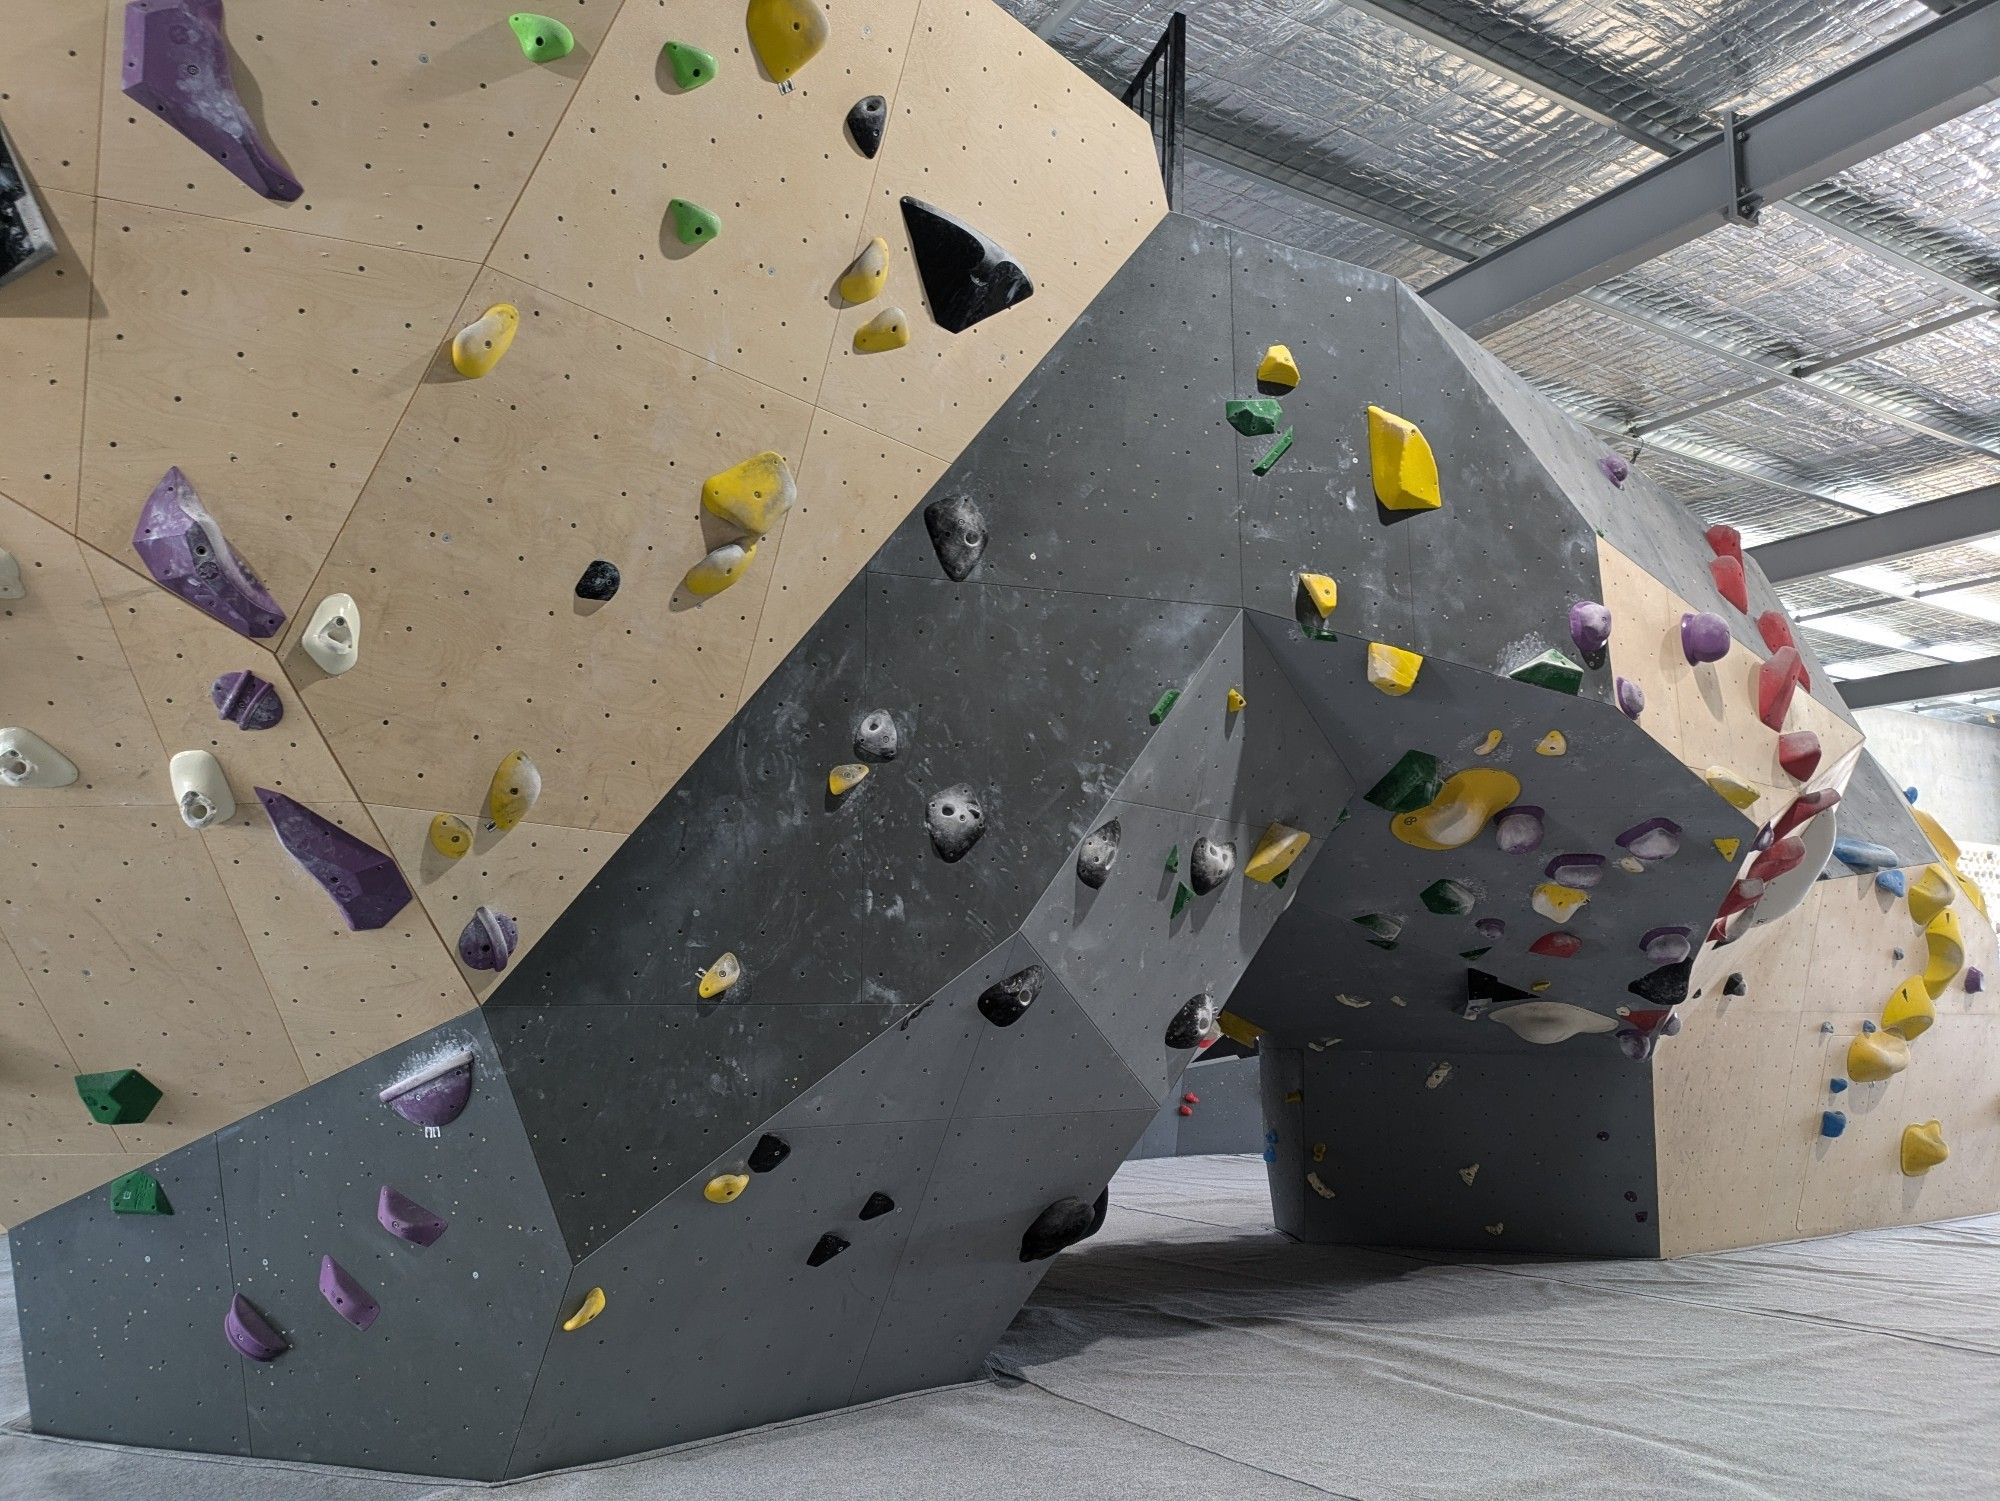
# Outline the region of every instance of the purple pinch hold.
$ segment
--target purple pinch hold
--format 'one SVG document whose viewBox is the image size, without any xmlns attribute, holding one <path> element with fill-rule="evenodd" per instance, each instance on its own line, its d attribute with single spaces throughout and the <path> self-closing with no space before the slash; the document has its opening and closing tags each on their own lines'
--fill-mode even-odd
<svg viewBox="0 0 2000 1501">
<path fill-rule="evenodd" d="M 143 503 L 132 537 L 133 547 L 155 581 L 240 634 L 259 639 L 275 636 L 285 624 L 285 613 L 251 568 L 234 551 L 178 466 L 170 468 Z"/>
<path fill-rule="evenodd" d="M 1618 708 L 1629 718 L 1636 721 L 1644 712 L 1646 700 L 1644 692 L 1640 685 L 1620 675 L 1615 680 L 1615 697 Z"/>
<path fill-rule="evenodd" d="M 1598 468 L 1614 486 L 1621 488 L 1630 475 L 1630 465 L 1623 457 L 1615 454 L 1605 454 L 1598 459 Z"/>
<path fill-rule="evenodd" d="M 1544 809 L 1529 805 L 1512 805 L 1496 814 L 1494 820 L 1496 842 L 1502 851 L 1509 854 L 1531 853 L 1542 844 Z"/>
<path fill-rule="evenodd" d="M 1626 1057 L 1635 1061 L 1644 1061 L 1651 1056 L 1654 1046 L 1654 1038 L 1652 1034 L 1642 1032 L 1635 1027 L 1621 1026 L 1616 1030 L 1615 1040 Z"/>
<path fill-rule="evenodd" d="M 467 967 L 478 970 L 503 971 L 518 943 L 518 927 L 513 918 L 483 905 L 478 907 L 461 932 L 457 942 L 459 956 Z"/>
<path fill-rule="evenodd" d="M 1485 917 L 1477 920 L 1474 924 L 1475 929 L 1482 937 L 1496 941 L 1505 935 L 1506 927 L 1505 920 L 1495 917 Z"/>
<path fill-rule="evenodd" d="M 1555 856 L 1545 867 L 1545 872 L 1551 879 L 1571 887 L 1587 889 L 1598 885 L 1602 879 L 1606 862 L 1605 857 L 1594 853 L 1567 853 Z"/>
<path fill-rule="evenodd" d="M 288 1349 L 286 1343 L 257 1309 L 239 1293 L 233 1295 L 223 1321 L 223 1330 L 230 1345 L 245 1357 L 261 1362 L 269 1362 Z"/>
<path fill-rule="evenodd" d="M 237 724 L 244 731 L 259 731 L 272 728 L 283 720 L 284 704 L 274 687 L 267 681 L 250 671 L 232 671 L 217 678 L 211 688 L 211 698 L 221 719 Z"/>
<path fill-rule="evenodd" d="M 413 899 L 411 889 L 393 859 L 286 795 L 261 787 L 254 788 L 284 848 L 328 893 L 353 931 L 374 930 L 384 926 Z"/>
<path fill-rule="evenodd" d="M 1656 817 L 1642 822 L 1616 836 L 1615 842 L 1638 859 L 1646 861 L 1664 860 L 1673 856 L 1680 848 L 1682 833 L 1680 826 L 1671 820 L 1663 817 Z"/>
<path fill-rule="evenodd" d="M 378 1221 L 384 1229 L 397 1238 L 421 1247 L 432 1246 L 448 1229 L 448 1221 L 385 1183 L 379 1190 L 377 1215 Z"/>
<path fill-rule="evenodd" d="M 1732 641 L 1728 625 L 1718 616 L 1709 612 L 1683 613 L 1680 625 L 1680 636 L 1684 657 L 1691 666 L 1718 661 L 1728 654 Z"/>
<path fill-rule="evenodd" d="M 1639 946 L 1648 959 L 1657 965 L 1675 964 L 1686 958 L 1692 950 L 1689 926 L 1670 925 L 1652 928 L 1642 936 Z"/>
<path fill-rule="evenodd" d="M 318 1281 L 319 1291 L 327 1303 L 345 1320 L 358 1329 L 365 1331 L 373 1325 L 381 1311 L 379 1303 L 342 1267 L 329 1255 L 323 1255 Z"/>
<path fill-rule="evenodd" d="M 1607 660 L 1609 642 L 1612 630 L 1612 615 L 1607 607 L 1597 601 L 1579 600 L 1572 604 L 1568 613 L 1568 623 L 1571 637 L 1586 666 L 1595 669 L 1603 667 Z"/>
<path fill-rule="evenodd" d="M 125 9 L 122 90 L 136 103 L 156 114 L 263 197 L 288 203 L 302 197 L 303 187 L 267 147 L 236 90 L 225 40 L 222 0 L 130 0 Z"/>
<path fill-rule="evenodd" d="M 1984 977 L 1983 970 L 1977 966 L 1969 966 L 1964 970 L 1963 979 L 1963 985 L 1966 992 L 1974 994 L 1979 993 L 1984 990 Z"/>
<path fill-rule="evenodd" d="M 461 1048 L 442 1055 L 379 1092 L 378 1100 L 388 1105 L 406 1120 L 427 1127 L 440 1127 L 455 1121 L 469 1100 L 473 1079 L 473 1054 L 470 1048 Z"/>
</svg>

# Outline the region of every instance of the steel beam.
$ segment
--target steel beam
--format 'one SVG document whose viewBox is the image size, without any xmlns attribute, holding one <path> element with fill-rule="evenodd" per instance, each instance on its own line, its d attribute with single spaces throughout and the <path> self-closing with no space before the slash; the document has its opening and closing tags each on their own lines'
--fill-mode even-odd
<svg viewBox="0 0 2000 1501">
<path fill-rule="evenodd" d="M 1771 583 L 1775 584 L 1855 569 L 2000 534 L 2000 485 L 1991 485 L 1764 544 L 1749 551 Z"/>
<path fill-rule="evenodd" d="M 2000 689 L 2000 654 L 1961 662 L 1956 662 L 1869 677 L 1837 681 L 1839 693 L 1850 709 L 1863 709 Z"/>
</svg>

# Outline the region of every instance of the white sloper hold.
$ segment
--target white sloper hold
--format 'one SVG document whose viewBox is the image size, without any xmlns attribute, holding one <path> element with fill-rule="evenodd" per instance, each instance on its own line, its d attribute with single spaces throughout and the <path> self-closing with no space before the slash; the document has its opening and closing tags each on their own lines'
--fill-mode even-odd
<svg viewBox="0 0 2000 1501">
<path fill-rule="evenodd" d="M 1602 1015 L 1569 1003 L 1537 1000 L 1518 1003 L 1493 1009 L 1488 1014 L 1490 1019 L 1507 1026 L 1526 1042 L 1545 1045 L 1559 1043 L 1581 1034 L 1613 1032 L 1619 1026 L 1616 1018 Z"/>
<path fill-rule="evenodd" d="M 301 646 L 311 660 L 330 676 L 342 675 L 357 663 L 360 635 L 360 617 L 357 605 L 351 596 L 344 593 L 335 593 L 324 598 L 315 610 L 300 641 Z"/>
<path fill-rule="evenodd" d="M 25 598 L 25 591 L 19 564 L 13 555 L 4 548 L 0 548 L 0 602 Z"/>
<path fill-rule="evenodd" d="M 0 785 L 17 788 L 56 788 L 70 785 L 78 779 L 78 770 L 74 763 L 34 732 L 20 727 L 0 728 Z"/>
<path fill-rule="evenodd" d="M 210 751 L 197 749 L 178 753 L 171 758 L 169 769 L 174 798 L 182 820 L 189 828 L 198 830 L 225 822 L 234 817 L 236 804 L 220 764 Z"/>
</svg>

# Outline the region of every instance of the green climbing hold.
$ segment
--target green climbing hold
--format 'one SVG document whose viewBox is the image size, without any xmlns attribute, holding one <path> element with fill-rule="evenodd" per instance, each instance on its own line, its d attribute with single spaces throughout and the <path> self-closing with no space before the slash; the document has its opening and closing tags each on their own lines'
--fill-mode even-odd
<svg viewBox="0 0 2000 1501">
<path fill-rule="evenodd" d="M 161 1091 L 134 1068 L 115 1071 L 75 1076 L 74 1082 L 80 1097 L 98 1123 L 117 1125 L 144 1122 L 162 1096 Z"/>
<path fill-rule="evenodd" d="M 159 1182 L 144 1170 L 135 1170 L 115 1180 L 109 1187 L 109 1201 L 114 1212 L 121 1214 L 148 1215 L 171 1215 L 173 1210 Z"/>
<path fill-rule="evenodd" d="M 547 63 L 568 55 L 575 48 L 575 39 L 568 26 L 552 18 L 532 13 L 521 12 L 509 15 L 509 23 L 526 58 L 537 63 Z"/>
<path fill-rule="evenodd" d="M 1363 795 L 1369 803 L 1393 813 L 1409 813 L 1425 807 L 1435 799 L 1443 785 L 1437 758 L 1421 751 L 1409 751 L 1404 754 L 1385 776 Z"/>
<path fill-rule="evenodd" d="M 1366 914 L 1352 920 L 1374 935 L 1365 941 L 1383 950 L 1392 950 L 1397 947 L 1403 924 L 1400 918 L 1379 914 Z"/>
<path fill-rule="evenodd" d="M 1169 689 L 1162 693 L 1149 713 L 1149 722 L 1155 726 L 1160 725 L 1171 711 L 1180 696 L 1181 689 Z"/>
<path fill-rule="evenodd" d="M 1280 871 L 1269 883 L 1276 888 L 1283 889 L 1288 882 L 1290 870 Z"/>
<path fill-rule="evenodd" d="M 1177 918 L 1194 899 L 1194 894 L 1190 887 L 1183 883 L 1177 882 L 1170 916 Z"/>
<path fill-rule="evenodd" d="M 1460 951 L 1459 957 L 1466 959 L 1475 959 L 1484 955 L 1490 951 L 1490 946 L 1467 951 Z"/>
<path fill-rule="evenodd" d="M 669 207 L 674 220 L 677 237 L 685 245 L 694 246 L 718 238 L 722 227 L 720 219 L 713 213 L 689 201 L 676 198 L 670 201 Z"/>
<path fill-rule="evenodd" d="M 1267 435 L 1276 432 L 1283 415 L 1282 403 L 1275 398 L 1260 397 L 1244 400 L 1230 400 L 1226 402 L 1225 411 L 1228 422 L 1237 432 L 1245 436 Z"/>
<path fill-rule="evenodd" d="M 1289 449 L 1294 440 L 1294 429 L 1287 428 L 1253 467 L 1253 473 L 1258 476 L 1266 475 Z"/>
<path fill-rule="evenodd" d="M 1475 894 L 1461 883 L 1445 877 L 1433 883 L 1420 893 L 1420 900 L 1430 912 L 1441 915 L 1463 915 L 1469 913 L 1475 905 Z"/>
<path fill-rule="evenodd" d="M 1557 650 L 1551 649 L 1511 672 L 1509 676 L 1513 680 L 1574 695 L 1579 692 L 1583 676 L 1583 667 Z"/>
<path fill-rule="evenodd" d="M 718 65 L 714 56 L 703 50 L 684 43 L 669 41 L 663 45 L 663 51 L 678 86 L 682 91 L 690 91 L 710 81 L 716 76 Z"/>
<path fill-rule="evenodd" d="M 1176 843 L 1170 850 L 1165 862 L 1165 871 L 1170 872 L 1176 872 L 1179 868 L 1179 857 L 1178 846 Z"/>
</svg>

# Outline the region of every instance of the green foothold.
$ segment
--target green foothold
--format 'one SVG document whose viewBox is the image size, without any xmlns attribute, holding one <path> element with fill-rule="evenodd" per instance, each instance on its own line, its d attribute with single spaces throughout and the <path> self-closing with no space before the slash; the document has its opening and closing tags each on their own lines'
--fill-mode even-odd
<svg viewBox="0 0 2000 1501">
<path fill-rule="evenodd" d="M 1160 725 L 1171 711 L 1180 696 L 1181 689 L 1170 689 L 1163 692 L 1149 713 L 1149 722 L 1155 726 Z"/>
<path fill-rule="evenodd" d="M 1355 923 L 1363 927 L 1373 935 L 1367 941 L 1372 945 L 1385 950 L 1392 950 L 1397 947 L 1403 924 L 1400 918 L 1379 914 L 1368 914 L 1353 919 Z"/>
<path fill-rule="evenodd" d="M 117 1125 L 144 1122 L 162 1096 L 161 1091 L 134 1068 L 116 1071 L 75 1076 L 75 1085 L 80 1097 L 98 1123 Z"/>
<path fill-rule="evenodd" d="M 1276 398 L 1259 397 L 1245 400 L 1230 400 L 1226 402 L 1225 411 L 1228 422 L 1237 432 L 1245 436 L 1267 435 L 1276 432 L 1283 415 L 1282 405 Z"/>
<path fill-rule="evenodd" d="M 1352 806 L 1342 806 L 1329 831 L 1336 830 L 1343 826 L 1352 816 Z"/>
<path fill-rule="evenodd" d="M 1475 959 L 1484 955 L 1490 951 L 1489 946 L 1467 951 L 1461 951 L 1459 957 L 1466 959 Z"/>
<path fill-rule="evenodd" d="M 1509 679 L 1574 695 L 1579 692 L 1583 676 L 1583 667 L 1557 650 L 1551 649 L 1511 672 Z"/>
<path fill-rule="evenodd" d="M 1174 845 L 1170 850 L 1165 863 L 1165 870 L 1169 872 L 1176 872 L 1179 868 L 1179 857 L 1178 846 Z"/>
<path fill-rule="evenodd" d="M 109 1200 L 114 1213 L 141 1215 L 172 1215 L 172 1207 L 158 1181 L 144 1170 L 135 1170 L 115 1180 L 109 1187 Z"/>
<path fill-rule="evenodd" d="M 1177 882 L 1172 907 L 1171 916 L 1178 917 L 1194 898 L 1194 893 L 1186 884 Z"/>
<path fill-rule="evenodd" d="M 569 28 L 561 22 L 546 16 L 524 12 L 509 15 L 509 23 L 526 58 L 537 63 L 547 63 L 568 55 L 575 48 L 575 39 Z"/>
<path fill-rule="evenodd" d="M 1441 915 L 1465 915 L 1474 909 L 1475 897 L 1471 890 L 1457 881 L 1446 878 L 1434 882 L 1420 893 L 1420 900 L 1430 912 Z"/>
<path fill-rule="evenodd" d="M 1294 429 L 1287 428 L 1253 467 L 1253 473 L 1258 476 L 1266 475 L 1289 449 L 1294 440 Z"/>
<path fill-rule="evenodd" d="M 1434 800 L 1442 786 L 1437 757 L 1419 751 L 1409 751 L 1404 754 L 1385 776 L 1364 794 L 1365 800 L 1391 813 L 1408 813 L 1424 807 Z"/>
<path fill-rule="evenodd" d="M 1277 888 L 1282 889 L 1288 882 L 1290 871 L 1286 870 L 1273 877 L 1270 884 Z"/>
<path fill-rule="evenodd" d="M 677 236 L 684 245 L 694 246 L 718 238 L 722 227 L 720 219 L 713 213 L 689 201 L 677 198 L 670 200 L 669 207 L 673 217 Z"/>
<path fill-rule="evenodd" d="M 681 42 L 669 41 L 662 47 L 679 89 L 688 92 L 712 80 L 717 74 L 718 66 L 715 57 L 706 51 Z"/>
</svg>

